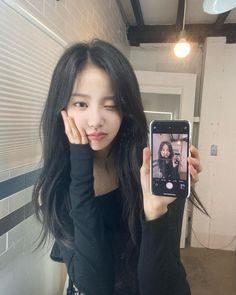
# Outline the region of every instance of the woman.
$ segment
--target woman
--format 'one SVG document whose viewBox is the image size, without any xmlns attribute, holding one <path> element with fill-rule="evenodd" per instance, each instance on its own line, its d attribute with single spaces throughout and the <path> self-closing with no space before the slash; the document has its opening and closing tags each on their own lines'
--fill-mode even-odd
<svg viewBox="0 0 236 295">
<path fill-rule="evenodd" d="M 161 175 L 161 177 L 168 179 L 174 179 L 178 180 L 180 178 L 178 168 L 179 170 L 179 161 L 177 157 L 175 156 L 174 155 L 173 149 L 171 143 L 167 141 L 162 141 L 159 147 L 158 154 L 158 165 Z"/>
<path fill-rule="evenodd" d="M 60 59 L 54 71 L 42 119 L 44 167 L 33 192 L 36 214 L 42 223 L 42 236 L 41 243 L 45 242 L 49 234 L 53 235 L 62 260 L 66 263 L 69 276 L 77 288 L 86 295 L 144 295 L 191 294 L 179 255 L 179 244 L 184 202 L 170 197 L 151 196 L 149 184 L 149 168 L 150 151 L 147 147 L 147 126 L 137 81 L 133 70 L 128 61 L 115 47 L 103 41 L 95 40 L 89 43 L 78 43 L 67 49 Z M 192 146 L 192 156 L 189 160 L 190 171 L 195 182 L 201 169 L 197 149 Z"/>
</svg>

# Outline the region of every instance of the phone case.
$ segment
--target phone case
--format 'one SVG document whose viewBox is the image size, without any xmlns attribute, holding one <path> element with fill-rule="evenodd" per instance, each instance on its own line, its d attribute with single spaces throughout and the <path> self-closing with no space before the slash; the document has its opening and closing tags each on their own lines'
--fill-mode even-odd
<svg viewBox="0 0 236 295">
<path fill-rule="evenodd" d="M 155 195 L 152 188 L 153 188 L 152 183 L 153 185 L 153 166 L 152 168 L 153 162 L 153 153 L 152 138 L 153 134 L 152 129 L 152 124 L 157 121 L 159 122 L 163 122 L 167 123 L 170 122 L 173 124 L 175 122 L 179 122 L 183 121 L 188 122 L 189 128 L 189 137 L 188 143 L 189 147 L 188 149 L 188 153 L 189 157 L 191 155 L 190 150 L 192 138 L 192 126 L 190 121 L 186 120 L 174 120 L 168 121 L 170 120 L 163 121 L 165 120 L 159 121 L 160 120 L 155 120 L 150 122 L 149 130 L 150 130 L 149 144 L 151 152 L 150 163 L 150 172 L 151 170 L 150 177 L 150 190 L 153 195 Z M 187 196 L 184 198 L 189 198 L 191 190 L 191 179 L 189 170 L 188 168 L 188 172 L 187 179 L 188 187 Z M 179 196 L 174 196 L 170 194 L 169 196 L 176 197 L 178 197 Z M 163 195 L 159 195 L 162 196 L 168 196 L 167 194 Z M 187 164 L 188 166 L 188 163 Z"/>
</svg>

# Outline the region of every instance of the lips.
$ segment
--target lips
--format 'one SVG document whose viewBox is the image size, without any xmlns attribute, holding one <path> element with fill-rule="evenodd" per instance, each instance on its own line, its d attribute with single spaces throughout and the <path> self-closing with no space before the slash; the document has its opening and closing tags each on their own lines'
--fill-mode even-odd
<svg viewBox="0 0 236 295">
<path fill-rule="evenodd" d="M 88 134 L 88 138 L 91 140 L 101 140 L 106 137 L 107 133 L 99 132 L 93 132 L 95 133 Z"/>
</svg>

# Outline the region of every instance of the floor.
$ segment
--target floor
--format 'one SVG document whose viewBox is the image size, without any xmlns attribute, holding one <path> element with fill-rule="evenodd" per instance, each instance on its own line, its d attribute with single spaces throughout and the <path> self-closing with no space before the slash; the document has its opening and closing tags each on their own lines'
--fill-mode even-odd
<svg viewBox="0 0 236 295">
<path fill-rule="evenodd" d="M 209 250 L 202 248 L 192 248 L 188 246 L 181 250 L 181 254 L 182 260 L 186 270 L 188 279 L 191 289 L 193 295 L 236 295 L 236 251 Z"/>
</svg>

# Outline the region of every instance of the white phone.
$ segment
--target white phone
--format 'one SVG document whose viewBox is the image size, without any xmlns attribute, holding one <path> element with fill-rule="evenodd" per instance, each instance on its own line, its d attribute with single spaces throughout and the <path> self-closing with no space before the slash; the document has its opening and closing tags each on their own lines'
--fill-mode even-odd
<svg viewBox="0 0 236 295">
<path fill-rule="evenodd" d="M 169 196 L 181 198 L 186 198 L 190 196 L 190 189 L 191 185 L 190 180 L 190 176 L 187 159 L 190 154 L 191 130 L 191 125 L 189 121 L 185 120 L 155 120 L 150 123 L 150 130 L 151 166 L 150 181 L 151 193 L 158 196 Z"/>
</svg>

